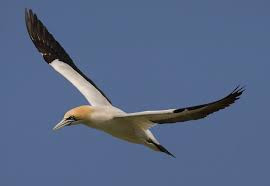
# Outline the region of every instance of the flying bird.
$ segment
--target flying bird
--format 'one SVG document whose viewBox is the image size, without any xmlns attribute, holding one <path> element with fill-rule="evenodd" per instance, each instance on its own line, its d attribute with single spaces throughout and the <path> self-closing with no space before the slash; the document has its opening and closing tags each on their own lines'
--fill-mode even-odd
<svg viewBox="0 0 270 186">
<path fill-rule="evenodd" d="M 222 99 L 209 103 L 191 107 L 151 111 L 147 111 L 131 113 L 127 113 L 113 105 L 109 98 L 102 92 L 95 83 L 84 74 L 81 70 L 77 68 L 73 61 L 64 49 L 48 30 L 33 11 L 25 9 L 25 17 L 26 25 L 30 38 L 37 49 L 41 54 L 46 62 L 55 70 L 63 76 L 79 90 L 89 103 L 88 105 L 79 106 L 70 110 L 64 114 L 63 118 L 52 130 L 57 130 L 66 126 L 82 124 L 105 132 L 117 138 L 136 144 L 141 144 L 153 150 L 165 153 L 173 157 L 175 156 L 168 151 L 165 147 L 161 145 L 149 129 L 158 124 L 174 123 L 187 121 L 201 119 L 211 114 L 227 107 L 234 103 L 244 91 L 244 87 L 236 87 L 232 92 Z"/>
</svg>

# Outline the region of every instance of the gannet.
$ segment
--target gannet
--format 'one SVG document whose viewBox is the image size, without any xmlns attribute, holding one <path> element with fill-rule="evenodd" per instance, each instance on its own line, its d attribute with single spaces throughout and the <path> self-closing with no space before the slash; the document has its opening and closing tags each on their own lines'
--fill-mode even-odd
<svg viewBox="0 0 270 186">
<path fill-rule="evenodd" d="M 131 113 L 127 113 L 113 105 L 109 98 L 100 90 L 96 84 L 78 69 L 71 58 L 39 19 L 35 13 L 30 8 L 29 10 L 25 9 L 25 17 L 26 25 L 30 38 L 37 49 L 41 54 L 46 62 L 55 70 L 63 76 L 79 90 L 89 103 L 88 105 L 79 106 L 68 111 L 63 118 L 52 130 L 57 130 L 66 126 L 76 125 L 80 124 L 103 131 L 117 138 L 133 143 L 143 145 L 153 150 L 165 153 L 173 157 L 176 157 L 163 146 L 161 145 L 151 132 L 150 128 L 158 124 L 175 123 L 201 119 L 213 113 L 229 106 L 239 99 L 241 94 L 244 92 L 244 87 L 237 86 L 234 90 L 225 97 L 219 100 L 205 104 L 183 108 L 169 109 L 165 110 L 147 111 Z"/>
</svg>

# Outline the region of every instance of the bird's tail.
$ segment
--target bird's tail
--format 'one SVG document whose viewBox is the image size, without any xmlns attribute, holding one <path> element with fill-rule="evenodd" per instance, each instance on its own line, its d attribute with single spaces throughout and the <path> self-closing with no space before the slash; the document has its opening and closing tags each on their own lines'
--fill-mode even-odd
<svg viewBox="0 0 270 186">
<path fill-rule="evenodd" d="M 154 141 L 150 139 L 148 140 L 147 141 L 147 146 L 156 151 L 159 151 L 167 154 L 175 158 L 175 156 L 171 153 L 163 146 L 158 143 L 154 142 Z"/>
</svg>

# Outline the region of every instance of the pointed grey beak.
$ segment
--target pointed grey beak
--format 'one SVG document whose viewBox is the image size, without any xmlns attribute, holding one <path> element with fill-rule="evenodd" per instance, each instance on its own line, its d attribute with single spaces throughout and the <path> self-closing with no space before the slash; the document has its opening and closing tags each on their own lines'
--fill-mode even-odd
<svg viewBox="0 0 270 186">
<path fill-rule="evenodd" d="M 53 129 L 54 131 L 64 127 L 65 126 L 69 125 L 73 122 L 71 121 L 69 121 L 64 119 L 62 120 L 56 125 L 55 126 Z"/>
</svg>

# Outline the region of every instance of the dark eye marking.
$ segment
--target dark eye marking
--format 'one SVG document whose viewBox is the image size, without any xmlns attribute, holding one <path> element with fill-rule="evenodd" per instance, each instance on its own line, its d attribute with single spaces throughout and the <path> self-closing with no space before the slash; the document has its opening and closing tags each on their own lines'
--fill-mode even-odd
<svg viewBox="0 0 270 186">
<path fill-rule="evenodd" d="M 65 120 L 77 121 L 77 120 L 74 116 L 70 116 Z"/>
</svg>

